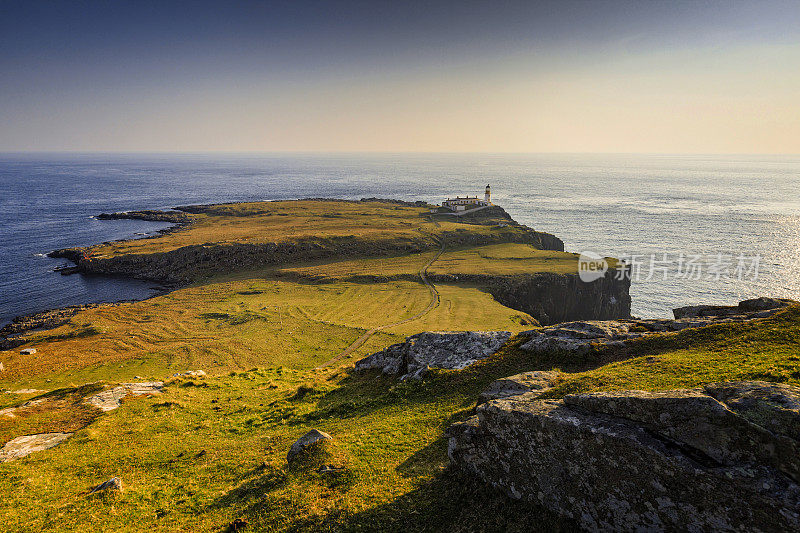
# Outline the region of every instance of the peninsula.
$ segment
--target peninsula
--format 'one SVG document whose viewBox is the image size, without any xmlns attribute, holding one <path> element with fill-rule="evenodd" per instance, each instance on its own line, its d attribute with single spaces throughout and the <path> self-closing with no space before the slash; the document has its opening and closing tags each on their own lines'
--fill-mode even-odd
<svg viewBox="0 0 800 533">
<path fill-rule="evenodd" d="M 137 277 L 166 285 L 170 291 L 144 301 L 74 307 L 22 318 L 3 329 L 0 359 L 0 471 L 1 509 L 9 524 L 68 530 L 78 528 L 236 530 L 471 530 L 515 530 L 534 522 L 549 530 L 594 527 L 610 510 L 593 500 L 577 502 L 587 515 L 576 515 L 563 500 L 577 497 L 570 487 L 553 486 L 547 497 L 539 497 L 543 481 L 524 470 L 539 460 L 516 448 L 515 423 L 528 434 L 546 435 L 535 448 L 573 467 L 577 460 L 540 430 L 559 416 L 541 405 L 582 413 L 592 435 L 601 431 L 612 406 L 634 400 L 623 394 L 615 404 L 592 399 L 596 391 L 689 389 L 674 399 L 735 397 L 725 387 L 697 388 L 726 380 L 799 383 L 796 349 L 800 310 L 794 302 L 764 298 L 729 307 L 694 307 L 676 311 L 674 321 L 631 318 L 627 267 L 608 257 L 610 271 L 590 283 L 579 280 L 577 254 L 567 253 L 559 238 L 519 224 L 500 207 L 490 203 L 488 190 L 484 201 L 459 198 L 453 209 L 397 200 L 365 199 L 358 201 L 319 199 L 178 207 L 173 210 L 103 214 L 101 219 L 136 218 L 174 222 L 176 226 L 158 236 L 55 251 L 75 264 L 67 273 Z M 761 457 L 768 481 L 796 475 L 794 462 Z M 673 467 L 677 459 L 658 446 L 640 442 L 642 449 Z M 592 461 L 613 462 L 611 436 L 608 449 L 599 447 Z M 516 467 L 519 479 L 491 463 L 493 455 Z M 631 528 L 648 524 L 642 514 L 628 517 Z M 587 438 L 578 431 L 568 435 L 576 448 Z M 767 499 L 762 503 L 778 508 L 789 500 Z"/>
</svg>

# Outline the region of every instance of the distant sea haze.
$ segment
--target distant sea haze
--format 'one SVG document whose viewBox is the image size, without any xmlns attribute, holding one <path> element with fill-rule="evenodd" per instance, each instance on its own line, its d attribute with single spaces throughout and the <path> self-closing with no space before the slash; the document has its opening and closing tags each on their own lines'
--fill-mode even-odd
<svg viewBox="0 0 800 533">
<path fill-rule="evenodd" d="M 51 250 L 149 234 L 166 225 L 140 221 L 101 221 L 91 217 L 101 212 L 167 208 L 179 205 L 315 197 L 357 198 L 376 197 L 439 202 L 450 195 L 481 195 L 487 182 L 492 185 L 492 199 L 518 221 L 562 238 L 567 250 L 626 258 L 636 266 L 631 291 L 635 316 L 667 317 L 673 307 L 704 303 L 727 304 L 755 296 L 800 297 L 800 156 L 409 154 L 154 154 L 0 154 L 0 241 L 3 247 L 0 268 L 0 323 L 5 324 L 15 316 L 73 304 L 143 298 L 153 294 L 153 284 L 142 281 L 59 275 L 52 270 L 65 262 L 43 256 Z"/>
</svg>

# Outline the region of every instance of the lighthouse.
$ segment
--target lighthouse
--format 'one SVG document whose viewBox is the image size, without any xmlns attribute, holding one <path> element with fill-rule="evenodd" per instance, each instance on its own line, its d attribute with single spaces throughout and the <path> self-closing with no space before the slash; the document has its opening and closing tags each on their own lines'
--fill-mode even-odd
<svg viewBox="0 0 800 533">
<path fill-rule="evenodd" d="M 491 192 L 490 185 L 487 184 L 485 191 L 485 200 L 486 204 L 490 204 Z"/>
</svg>

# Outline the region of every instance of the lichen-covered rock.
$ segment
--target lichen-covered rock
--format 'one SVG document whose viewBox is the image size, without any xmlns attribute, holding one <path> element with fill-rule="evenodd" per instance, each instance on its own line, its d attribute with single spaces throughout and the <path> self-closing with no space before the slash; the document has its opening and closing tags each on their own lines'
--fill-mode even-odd
<svg viewBox="0 0 800 533">
<path fill-rule="evenodd" d="M 17 437 L 6 443 L 4 447 L 0 450 L 0 463 L 11 461 L 25 457 L 35 452 L 49 449 L 57 446 L 70 437 L 73 433 L 47 433 L 43 434 L 28 435 Z"/>
<path fill-rule="evenodd" d="M 162 391 L 164 384 L 160 382 L 123 383 L 111 389 L 101 392 L 86 399 L 86 402 L 105 412 L 117 409 L 121 404 L 121 400 L 129 395 L 145 395 L 158 394 Z"/>
<path fill-rule="evenodd" d="M 449 457 L 454 464 L 502 490 L 514 498 L 537 502 L 578 522 L 585 529 L 597 531 L 800 531 L 800 487 L 797 483 L 798 464 L 797 441 L 786 422 L 797 416 L 798 388 L 751 382 L 734 384 L 715 384 L 699 389 L 658 392 L 629 391 L 571 395 L 562 400 L 531 399 L 524 395 L 489 401 L 478 407 L 476 416 L 450 429 Z M 787 416 L 768 428 L 758 423 L 770 410 Z M 760 415 L 747 418 L 755 409 Z"/>
<path fill-rule="evenodd" d="M 306 449 L 322 441 L 329 441 L 333 438 L 328 434 L 313 428 L 297 440 L 290 448 L 287 454 L 287 462 L 291 463 L 293 459 Z"/>
<path fill-rule="evenodd" d="M 759 381 L 748 381 L 746 382 L 723 382 L 706 385 L 703 389 L 705 393 L 724 403 L 728 408 L 750 421 L 763 427 L 778 435 L 785 435 L 800 442 L 800 389 L 789 385 Z"/>
<path fill-rule="evenodd" d="M 90 494 L 117 492 L 122 490 L 122 480 L 118 477 L 114 477 L 110 479 L 91 488 L 89 491 Z"/>
<path fill-rule="evenodd" d="M 520 334 L 529 338 L 520 348 L 524 350 L 537 352 L 544 351 L 562 351 L 574 353 L 587 353 L 593 346 L 621 344 L 621 341 L 640 337 L 647 334 L 646 332 L 631 332 L 633 322 L 611 321 L 576 321 L 559 324 L 553 326 L 524 332 Z"/>
<path fill-rule="evenodd" d="M 525 394 L 527 398 L 532 398 L 531 394 L 540 395 L 551 388 L 559 375 L 559 372 L 553 371 L 529 371 L 493 381 L 489 386 L 479 397 L 478 404 L 491 400 L 511 397 Z"/>
<path fill-rule="evenodd" d="M 355 366 L 356 370 L 381 369 L 384 373 L 406 377 L 418 377 L 429 368 L 452 369 L 462 369 L 497 352 L 511 336 L 510 332 L 504 331 L 494 332 L 471 331 L 467 332 L 425 332 L 408 337 L 405 342 L 393 345 L 357 362 Z"/>
<path fill-rule="evenodd" d="M 788 299 L 758 298 L 741 302 L 736 306 L 719 306 L 707 305 L 678 308 L 673 311 L 677 319 L 642 319 L 596 320 L 566 322 L 527 331 L 519 334 L 530 339 L 520 346 L 524 350 L 536 352 L 549 351 L 559 351 L 581 355 L 600 348 L 625 348 L 630 342 L 647 335 L 680 331 L 686 329 L 724 323 L 739 322 L 772 316 L 786 306 L 798 303 Z"/>
</svg>

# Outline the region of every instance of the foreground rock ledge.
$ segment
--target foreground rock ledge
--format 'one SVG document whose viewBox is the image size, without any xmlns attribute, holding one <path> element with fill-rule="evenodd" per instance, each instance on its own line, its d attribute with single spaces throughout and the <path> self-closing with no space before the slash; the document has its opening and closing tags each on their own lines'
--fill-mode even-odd
<svg viewBox="0 0 800 533">
<path fill-rule="evenodd" d="M 450 369 L 460 370 L 497 352 L 512 335 L 508 331 L 467 331 L 465 332 L 425 332 L 408 337 L 405 342 L 393 345 L 356 362 L 355 370 L 381 369 L 384 374 L 401 375 L 401 379 L 421 377 L 429 368 Z"/>
<path fill-rule="evenodd" d="M 474 417 L 451 428 L 448 454 L 453 464 L 518 499 L 536 502 L 572 519 L 586 529 L 596 531 L 800 531 L 800 487 L 797 483 L 800 462 L 797 427 L 800 422 L 800 388 L 761 382 L 716 383 L 699 389 L 658 392 L 627 391 L 566 396 L 565 400 L 540 400 L 519 396 L 489 401 L 478 407 Z"/>
</svg>

